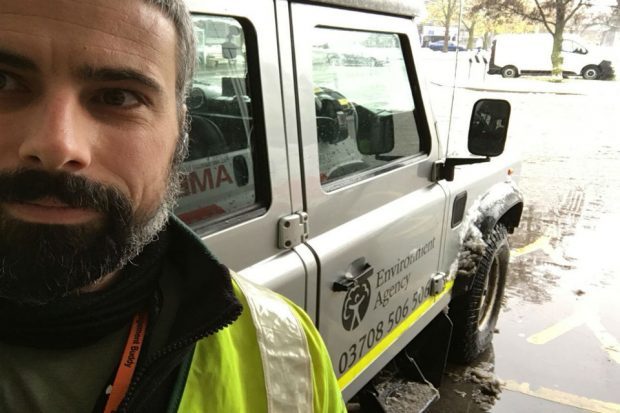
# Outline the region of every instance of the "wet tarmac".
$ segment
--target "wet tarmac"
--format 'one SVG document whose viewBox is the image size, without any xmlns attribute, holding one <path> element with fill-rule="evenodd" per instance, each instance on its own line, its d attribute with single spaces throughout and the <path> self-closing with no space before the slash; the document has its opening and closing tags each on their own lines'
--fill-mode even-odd
<svg viewBox="0 0 620 413">
<path fill-rule="evenodd" d="M 492 348 L 470 367 L 450 366 L 440 389 L 441 399 L 428 409 L 431 413 L 448 412 L 620 412 L 620 253 L 620 129 L 617 125 L 620 120 L 620 82 L 598 82 L 573 80 L 580 88 L 580 94 L 528 93 L 484 93 L 488 97 L 496 96 L 510 100 L 513 108 L 509 136 L 511 149 L 522 151 L 523 167 L 519 182 L 527 202 L 520 227 L 510 238 L 512 255 L 504 302 Z M 481 369 L 488 380 L 499 380 L 499 393 L 487 388 L 484 381 L 472 379 L 472 368 Z M 463 101 L 470 101 L 469 91 L 462 90 Z"/>
</svg>

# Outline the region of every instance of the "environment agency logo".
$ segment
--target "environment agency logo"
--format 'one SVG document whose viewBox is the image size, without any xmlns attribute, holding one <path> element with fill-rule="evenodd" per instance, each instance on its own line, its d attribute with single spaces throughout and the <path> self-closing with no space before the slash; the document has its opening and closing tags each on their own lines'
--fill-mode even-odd
<svg viewBox="0 0 620 413">
<path fill-rule="evenodd" d="M 364 318 L 367 312 L 369 306 L 371 295 L 371 286 L 367 278 L 349 289 L 344 300 L 342 312 L 342 323 L 344 328 L 349 331 L 356 329 Z"/>
</svg>

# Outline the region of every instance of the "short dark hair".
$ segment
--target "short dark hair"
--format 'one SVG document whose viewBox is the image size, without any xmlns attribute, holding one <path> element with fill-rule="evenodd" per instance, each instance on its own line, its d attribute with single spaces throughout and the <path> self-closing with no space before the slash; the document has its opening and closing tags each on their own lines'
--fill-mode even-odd
<svg viewBox="0 0 620 413">
<path fill-rule="evenodd" d="M 155 6 L 174 24 L 176 31 L 177 38 L 176 45 L 176 95 L 179 109 L 184 102 L 192 82 L 196 58 L 195 41 L 191 16 L 185 4 L 184 0 L 143 0 L 148 4 Z"/>
<path fill-rule="evenodd" d="M 188 149 L 189 114 L 184 112 L 182 108 L 190 89 L 193 77 L 196 60 L 196 50 L 192 19 L 188 9 L 185 4 L 184 0 L 143 0 L 148 4 L 158 8 L 174 25 L 177 37 L 176 42 L 176 79 L 175 83 L 179 129 L 179 139 L 172 162 L 173 170 L 177 170 L 187 155 Z M 178 175 L 174 171 L 174 175 Z"/>
</svg>

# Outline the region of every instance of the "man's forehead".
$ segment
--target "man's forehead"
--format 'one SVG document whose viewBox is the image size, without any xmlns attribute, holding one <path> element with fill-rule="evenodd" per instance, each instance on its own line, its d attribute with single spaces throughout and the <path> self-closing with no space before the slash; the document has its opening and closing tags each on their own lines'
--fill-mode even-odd
<svg viewBox="0 0 620 413">
<path fill-rule="evenodd" d="M 31 43 L 39 46 L 40 50 L 31 50 L 35 53 L 53 52 L 52 45 L 71 48 L 75 58 L 77 54 L 98 56 L 105 61 L 112 57 L 143 66 L 159 66 L 174 55 L 176 35 L 173 24 L 156 8 L 141 0 L 2 0 L 0 4 L 0 48 L 3 38 L 19 47 Z"/>
</svg>

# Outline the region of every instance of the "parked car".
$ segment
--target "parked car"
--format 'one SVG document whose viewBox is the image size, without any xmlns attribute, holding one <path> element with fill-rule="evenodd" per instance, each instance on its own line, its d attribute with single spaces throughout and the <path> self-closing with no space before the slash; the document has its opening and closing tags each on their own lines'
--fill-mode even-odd
<svg viewBox="0 0 620 413">
<path fill-rule="evenodd" d="M 384 52 L 378 53 L 365 47 L 353 47 L 348 50 L 344 50 L 330 53 L 327 56 L 327 62 L 331 65 L 356 66 L 383 66 L 389 63 L 390 60 L 388 55 Z"/>
<path fill-rule="evenodd" d="M 435 51 L 443 51 L 444 49 L 444 42 L 445 41 L 441 40 L 439 41 L 433 42 L 428 45 L 429 48 Z M 449 41 L 448 44 L 448 51 L 465 51 L 466 47 L 460 46 L 455 42 Z"/>
</svg>

